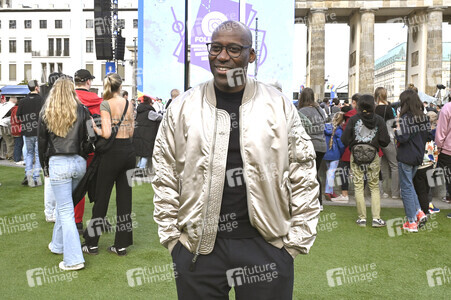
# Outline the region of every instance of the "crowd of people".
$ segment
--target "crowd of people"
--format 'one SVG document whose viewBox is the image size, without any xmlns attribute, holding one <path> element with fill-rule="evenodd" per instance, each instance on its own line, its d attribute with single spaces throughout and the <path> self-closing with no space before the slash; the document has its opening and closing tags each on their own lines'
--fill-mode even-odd
<svg viewBox="0 0 451 300">
<path fill-rule="evenodd" d="M 359 226 L 366 226 L 365 185 L 369 187 L 371 198 L 372 227 L 387 226 L 381 215 L 380 199 L 388 197 L 381 188 L 383 180 L 391 178 L 391 198 L 403 200 L 406 217 L 405 230 L 416 233 L 428 215 L 439 211 L 431 202 L 431 188 L 427 177 L 436 169 L 449 170 L 451 163 L 451 104 L 425 108 L 413 86 L 405 90 L 397 103 L 388 103 L 386 90 L 380 86 L 373 94 L 356 94 L 342 103 L 337 99 L 319 102 L 311 88 L 303 88 L 296 107 L 281 91 L 281 86 L 263 83 L 248 77 L 239 85 L 230 85 L 227 73 L 255 61 L 256 57 L 249 28 L 239 22 L 226 21 L 215 30 L 207 46 L 213 79 L 182 94 L 174 88 L 166 105 L 159 99 L 143 96 L 137 106 L 122 89 L 122 78 L 114 72 L 104 76 L 102 98 L 90 91 L 94 76 L 87 70 L 78 70 L 73 77 L 62 74 L 50 74 L 48 87 L 41 89 L 35 79 L 28 82 L 29 94 L 21 100 L 10 99 L 11 138 L 8 142 L 8 158 L 20 161 L 24 147 L 25 173 L 23 184 L 34 187 L 44 184 L 45 219 L 49 222 L 55 222 L 52 239 L 48 246 L 52 253 L 64 255 L 59 267 L 64 270 L 78 270 L 84 268 L 83 254 L 97 255 L 100 235 L 114 227 L 115 241 L 107 250 L 119 256 L 127 255 L 127 247 L 133 244 L 132 207 L 132 187 L 128 181 L 129 170 L 153 168 L 154 218 L 159 227 L 160 241 L 169 251 L 177 268 L 176 282 L 179 298 L 198 299 L 228 294 L 226 271 L 232 268 L 276 262 L 280 277 L 257 289 L 247 286 L 235 287 L 237 297 L 256 296 L 290 299 L 293 287 L 293 260 L 299 253 L 307 254 L 316 237 L 316 228 L 323 201 L 349 202 L 349 184 L 353 183 Z M 88 174 L 93 175 L 83 191 L 94 204 L 89 224 L 83 229 L 84 197 L 74 196 Z M 106 217 L 113 186 L 116 190 L 116 220 L 110 223 Z M 341 178 L 341 194 L 334 193 L 336 172 Z M 327 168 L 326 181 L 322 182 L 319 172 L 323 160 Z M 450 202 L 450 181 L 447 177 L 445 201 Z M 381 159 L 388 160 L 388 173 L 381 172 Z M 41 167 L 45 178 L 43 183 L 40 176 Z"/>
<path fill-rule="evenodd" d="M 313 90 L 307 87 L 301 92 L 297 111 L 309 119 L 311 126 L 306 128 L 315 148 L 318 171 L 322 160 L 326 165 L 325 199 L 335 202 L 348 203 L 349 199 L 348 191 L 349 183 L 353 181 L 358 217 L 356 223 L 361 226 L 366 226 L 366 208 L 364 198 L 364 189 L 367 184 L 371 193 L 372 227 L 382 227 L 387 225 L 380 215 L 380 198 L 390 198 L 389 194 L 384 192 L 383 180 L 390 179 L 391 185 L 391 199 L 402 199 L 408 221 L 403 225 L 404 229 L 411 232 L 418 232 L 418 227 L 427 221 L 427 215 L 440 212 L 432 203 L 432 188 L 429 183 L 437 176 L 445 175 L 446 196 L 441 199 L 445 202 L 450 203 L 449 157 L 451 145 L 451 138 L 446 138 L 451 132 L 449 116 L 450 104 L 436 105 L 421 102 L 417 89 L 411 84 L 407 89 L 400 95 L 399 102 L 391 103 L 387 102 L 387 90 L 382 87 L 377 87 L 373 95 L 353 94 L 351 106 L 346 101 L 342 104 L 336 99 L 332 99 L 330 106 L 328 98 L 321 102 L 315 101 Z M 333 189 L 336 172 L 341 178 L 341 195 L 335 194 Z M 389 166 L 386 172 L 381 172 L 381 162 L 383 158 Z"/>
</svg>

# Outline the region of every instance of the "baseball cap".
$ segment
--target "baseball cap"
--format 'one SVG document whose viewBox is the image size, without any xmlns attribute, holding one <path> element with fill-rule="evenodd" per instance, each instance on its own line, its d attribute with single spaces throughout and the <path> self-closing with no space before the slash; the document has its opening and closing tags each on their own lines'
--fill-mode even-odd
<svg viewBox="0 0 451 300">
<path fill-rule="evenodd" d="M 84 69 L 79 69 L 81 70 L 76 71 L 74 75 L 74 78 L 75 82 L 84 82 L 90 79 L 94 79 L 95 77 L 91 75 L 91 74 L 88 70 Z"/>
</svg>

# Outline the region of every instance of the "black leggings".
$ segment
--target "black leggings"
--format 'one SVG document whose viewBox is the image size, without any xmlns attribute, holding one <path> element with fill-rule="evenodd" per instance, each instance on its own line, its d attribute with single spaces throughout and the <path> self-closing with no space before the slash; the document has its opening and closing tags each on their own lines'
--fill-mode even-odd
<svg viewBox="0 0 451 300">
<path fill-rule="evenodd" d="M 83 235 L 88 246 L 97 246 L 99 238 L 101 234 L 101 230 L 105 230 L 104 222 L 108 209 L 109 201 L 114 184 L 116 184 L 116 201 L 117 211 L 115 228 L 113 223 L 112 229 L 115 233 L 115 239 L 114 246 L 118 248 L 124 248 L 133 244 L 132 227 L 131 213 L 132 207 L 132 189 L 127 180 L 127 171 L 135 168 L 135 152 L 130 139 L 115 139 L 111 149 L 101 156 L 97 175 L 96 194 L 92 217 Z"/>
<path fill-rule="evenodd" d="M 326 154 L 323 152 L 316 152 L 316 165 L 317 175 L 317 179 L 319 183 L 319 200 L 321 206 L 322 204 L 322 184 L 320 180 L 319 174 L 319 170 L 324 156 Z"/>
<path fill-rule="evenodd" d="M 417 194 L 421 209 L 422 209 L 424 213 L 428 213 L 429 203 L 429 194 L 431 187 L 429 186 L 428 179 L 428 171 L 433 169 L 432 165 L 426 168 L 418 169 L 413 179 L 413 182 L 415 190 Z"/>
</svg>

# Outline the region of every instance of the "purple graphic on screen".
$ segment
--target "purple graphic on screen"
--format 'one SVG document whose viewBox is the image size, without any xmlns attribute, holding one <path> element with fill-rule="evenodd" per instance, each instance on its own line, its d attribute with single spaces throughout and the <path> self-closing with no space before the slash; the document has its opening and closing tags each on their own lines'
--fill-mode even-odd
<svg viewBox="0 0 451 300">
<path fill-rule="evenodd" d="M 211 36 L 215 28 L 224 21 L 231 20 L 239 20 L 239 3 L 228 0 L 202 0 L 199 8 L 194 26 L 191 32 L 191 42 L 190 63 L 203 68 L 208 71 L 210 71 L 206 43 L 211 42 Z M 184 23 L 177 19 L 172 6 L 171 8 L 174 18 L 174 22 L 172 28 L 174 32 L 180 35 L 180 41 L 172 54 L 178 58 L 178 62 L 184 63 Z M 267 48 L 265 43 L 266 31 L 259 29 L 258 34 L 259 37 L 258 42 L 259 46 L 258 61 L 258 68 L 265 62 L 267 54 Z M 251 4 L 246 4 L 246 24 L 253 32 L 255 38 L 255 28 L 251 25 L 255 24 L 255 19 L 257 15 L 257 11 L 253 9 Z"/>
</svg>

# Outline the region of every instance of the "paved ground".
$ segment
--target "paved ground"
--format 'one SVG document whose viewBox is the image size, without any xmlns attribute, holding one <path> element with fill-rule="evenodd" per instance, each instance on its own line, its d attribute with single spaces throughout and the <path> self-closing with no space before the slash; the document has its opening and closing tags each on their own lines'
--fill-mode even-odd
<svg viewBox="0 0 451 300">
<path fill-rule="evenodd" d="M 401 199 L 394 200 L 390 198 L 386 199 L 387 198 L 381 198 L 381 207 L 403 208 L 403 204 Z M 350 191 L 349 203 L 337 203 L 325 200 L 323 202 L 324 205 L 339 206 L 350 206 L 355 207 L 356 205 L 355 200 L 352 194 L 352 191 Z M 433 197 L 433 204 L 440 209 L 451 209 L 451 204 L 443 202 L 439 199 L 442 197 Z M 0 160 L 0 166 L 16 167 L 21 168 L 25 167 L 22 165 L 17 165 L 13 162 L 6 160 Z M 368 191 L 365 192 L 365 198 L 367 206 L 371 206 L 371 199 L 370 195 Z M 337 194 L 340 191 L 336 191 Z"/>
</svg>

